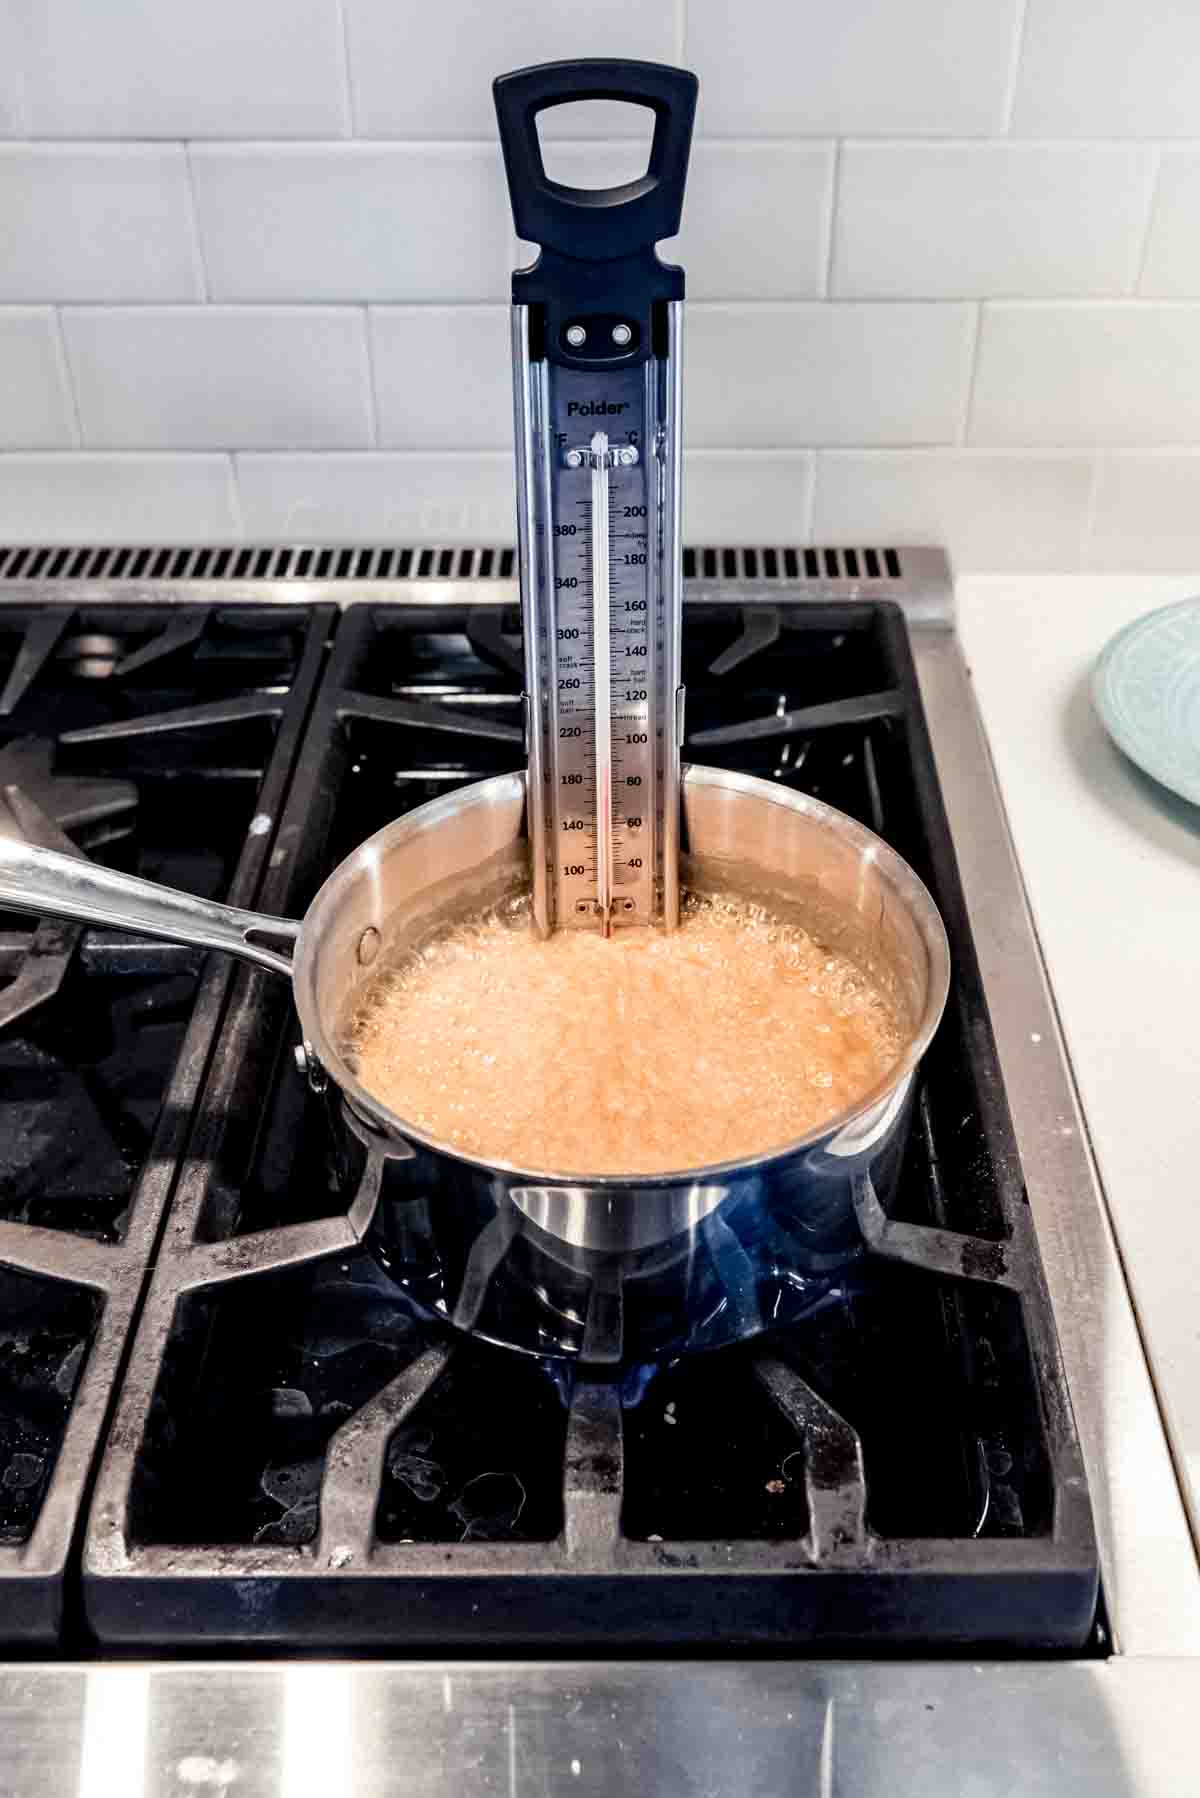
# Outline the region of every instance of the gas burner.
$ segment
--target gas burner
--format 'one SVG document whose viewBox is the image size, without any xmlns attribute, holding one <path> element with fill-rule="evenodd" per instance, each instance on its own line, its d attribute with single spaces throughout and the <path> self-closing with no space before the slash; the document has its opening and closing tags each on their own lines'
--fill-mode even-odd
<svg viewBox="0 0 1200 1798">
<path fill-rule="evenodd" d="M 616 1377 L 646 1360 L 709 1349 L 802 1322 L 846 1283 L 866 1244 L 832 1208 L 826 1239 L 807 1239 L 763 1204 L 728 1205 L 690 1230 L 635 1250 L 616 1252 L 574 1246 L 511 1202 L 492 1212 L 484 1186 L 466 1165 L 433 1178 L 424 1164 L 403 1162 L 380 1170 L 370 1158 L 353 1189 L 352 1204 L 361 1203 L 365 1186 L 383 1187 L 365 1240 L 383 1271 L 429 1320 L 448 1322 L 501 1349 Z M 905 1244 L 910 1261 L 925 1266 L 928 1260 L 911 1241 Z M 429 1227 L 436 1209 L 442 1212 L 436 1248 Z M 448 1249 L 447 1216 L 460 1233 Z M 933 1233 L 911 1231 L 910 1239 Z"/>
<path fill-rule="evenodd" d="M 129 641 L 109 629 L 89 623 L 67 635 L 80 620 L 80 614 L 67 608 L 47 608 L 36 611 L 27 624 L 0 698 L 0 717 L 9 717 L 35 688 L 48 663 L 61 664 L 68 676 L 90 681 L 119 679 L 196 644 L 205 634 L 210 615 L 206 608 L 189 609 L 163 621 L 156 613 L 133 618 Z"/>
<path fill-rule="evenodd" d="M 107 679 L 113 675 L 122 657 L 122 645 L 118 639 L 110 635 L 93 632 L 69 637 L 62 641 L 57 653 L 57 660 L 64 664 L 72 675 L 84 679 Z"/>
</svg>

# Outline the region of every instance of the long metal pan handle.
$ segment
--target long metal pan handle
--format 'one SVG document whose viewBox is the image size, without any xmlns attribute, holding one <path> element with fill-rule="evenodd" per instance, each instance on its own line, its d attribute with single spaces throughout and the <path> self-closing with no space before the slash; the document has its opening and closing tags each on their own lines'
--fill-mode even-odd
<svg viewBox="0 0 1200 1798">
<path fill-rule="evenodd" d="M 41 916 L 56 916 L 87 924 L 99 924 L 211 950 L 222 951 L 290 977 L 292 965 L 288 948 L 272 948 L 266 938 L 291 946 L 299 935 L 300 924 L 217 903 L 55 851 L 43 849 L 0 835 L 0 905 Z"/>
</svg>

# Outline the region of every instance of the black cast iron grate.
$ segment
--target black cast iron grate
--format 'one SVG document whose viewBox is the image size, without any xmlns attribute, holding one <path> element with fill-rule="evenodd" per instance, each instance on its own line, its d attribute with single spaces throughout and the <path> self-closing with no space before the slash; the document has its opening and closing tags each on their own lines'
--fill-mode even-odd
<svg viewBox="0 0 1200 1798">
<path fill-rule="evenodd" d="M 226 994 L 229 970 L 190 951 L 118 933 L 0 916 L 0 1641 L 54 1641 L 69 1597 L 69 1555 L 85 1506 L 93 1455 L 112 1402 L 133 1319 Z M 211 896 L 248 903 L 265 867 L 300 734 L 321 665 L 331 608 L 80 606 L 0 605 L 0 827 Z"/>
<path fill-rule="evenodd" d="M 86 1615 L 104 1644 L 457 1648 L 714 1645 L 1079 1648 L 1096 1615 L 1097 1561 L 1081 1460 L 901 615 L 881 605 L 723 607 L 691 607 L 684 636 L 691 754 L 812 790 L 881 830 L 931 884 L 950 931 L 956 979 L 945 1022 L 927 1060 L 911 1147 L 893 1215 L 862 1214 L 869 1251 L 810 1319 L 752 1344 L 601 1384 L 461 1338 L 416 1313 L 370 1251 L 371 1185 L 347 1193 L 326 1118 L 294 1066 L 295 1028 L 284 983 L 243 970 L 206 1086 L 95 1496 L 84 1560 Z M 299 913 L 332 863 L 389 818 L 463 782 L 521 765 L 519 619 L 501 606 L 361 607 L 342 620 L 260 899 L 265 909 Z"/>
</svg>

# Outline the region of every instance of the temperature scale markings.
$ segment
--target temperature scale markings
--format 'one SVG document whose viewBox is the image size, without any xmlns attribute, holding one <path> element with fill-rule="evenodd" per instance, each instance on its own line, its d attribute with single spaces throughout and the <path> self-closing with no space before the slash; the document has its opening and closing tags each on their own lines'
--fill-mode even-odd
<svg viewBox="0 0 1200 1798">
<path fill-rule="evenodd" d="M 654 744 L 661 728 L 652 708 L 662 634 L 651 600 L 648 548 L 651 471 L 642 460 L 622 464 L 621 452 L 644 441 L 644 432 L 609 440 L 601 431 L 585 445 L 572 421 L 568 398 L 591 399 L 590 378 L 557 375 L 559 386 L 551 426 L 561 459 L 555 463 L 550 523 L 555 541 L 553 601 L 547 621 L 561 686 L 555 681 L 547 760 L 557 824 L 549 851 L 559 922 L 581 922 L 617 888 L 622 895 L 616 910 L 652 919 L 655 909 L 653 830 L 657 782 Z M 630 370 L 626 384 L 633 417 L 643 408 L 642 373 Z M 603 845 L 596 825 L 602 815 L 608 822 Z M 595 462 L 598 452 L 607 458 L 602 470 Z M 603 750 L 604 792 L 598 739 Z"/>
</svg>

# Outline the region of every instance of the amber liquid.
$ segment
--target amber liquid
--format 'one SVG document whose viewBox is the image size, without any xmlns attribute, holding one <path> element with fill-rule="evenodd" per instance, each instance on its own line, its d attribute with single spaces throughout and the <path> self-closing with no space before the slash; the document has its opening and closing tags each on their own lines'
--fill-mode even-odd
<svg viewBox="0 0 1200 1798">
<path fill-rule="evenodd" d="M 349 1024 L 347 1053 L 364 1086 L 403 1119 L 471 1156 L 559 1174 L 632 1174 L 677 1171 L 745 1158 L 782 1146 L 851 1107 L 885 1076 L 904 1048 L 904 1030 L 882 990 L 847 958 L 822 948 L 805 932 L 739 900 L 688 898 L 678 932 L 627 929 L 606 940 L 597 932 L 569 930 L 538 941 L 522 905 L 468 923 L 374 980 Z"/>
</svg>

